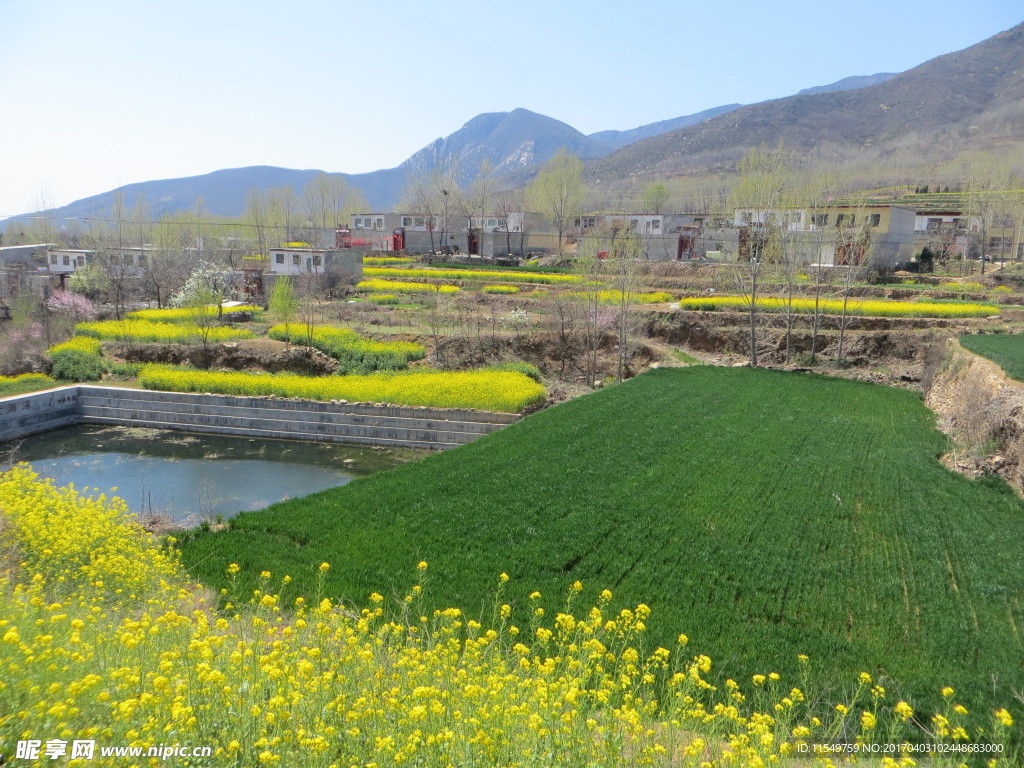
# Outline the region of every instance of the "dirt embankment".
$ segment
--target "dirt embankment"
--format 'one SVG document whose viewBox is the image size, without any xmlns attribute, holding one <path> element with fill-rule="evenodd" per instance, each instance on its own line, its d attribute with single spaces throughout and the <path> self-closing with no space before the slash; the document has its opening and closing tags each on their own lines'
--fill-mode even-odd
<svg viewBox="0 0 1024 768">
<path fill-rule="evenodd" d="M 954 440 L 955 449 L 942 459 L 952 469 L 972 477 L 995 472 L 1004 477 L 1020 494 L 1024 496 L 1024 384 L 1008 379 L 1000 367 L 993 362 L 965 350 L 954 340 L 950 340 L 945 358 L 926 387 L 926 403 L 936 413 L 939 427 Z"/>
<path fill-rule="evenodd" d="M 179 344 L 156 344 L 112 345 L 109 353 L 128 362 L 188 365 L 204 368 L 224 368 L 242 371 L 290 372 L 311 375 L 328 375 L 337 371 L 338 363 L 320 351 L 304 347 L 289 345 L 284 342 L 267 339 L 254 339 L 245 341 L 214 344 L 206 346 Z"/>
</svg>

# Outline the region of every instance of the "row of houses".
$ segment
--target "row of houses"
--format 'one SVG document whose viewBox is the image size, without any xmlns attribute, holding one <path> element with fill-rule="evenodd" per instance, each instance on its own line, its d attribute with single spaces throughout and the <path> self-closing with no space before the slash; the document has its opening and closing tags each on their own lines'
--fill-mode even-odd
<svg viewBox="0 0 1024 768">
<path fill-rule="evenodd" d="M 909 262 L 927 246 L 935 254 L 955 257 L 1024 260 L 1024 221 L 988 218 L 955 210 L 918 210 L 908 206 L 881 203 L 866 205 L 832 205 L 778 210 L 736 209 L 732 215 L 589 213 L 565 222 L 561 245 L 571 252 L 597 248 L 615 231 L 635 233 L 647 260 L 743 261 L 759 257 L 767 230 L 786 232 L 786 245 L 800 263 L 837 265 L 869 257 L 874 264 L 890 266 Z M 338 270 L 354 275 L 361 273 L 361 257 L 365 252 L 454 253 L 496 258 L 520 258 L 555 252 L 560 247 L 559 234 L 550 221 L 538 214 L 521 212 L 485 215 L 446 225 L 442 218 L 399 212 L 354 214 L 346 226 L 320 233 L 320 242 L 284 244 L 243 261 L 247 280 L 257 284 L 267 277 L 321 273 Z M 127 276 L 142 277 L 149 259 L 158 257 L 157 250 L 149 246 L 97 250 L 61 248 L 53 244 L 0 247 L 0 300 L 27 288 L 34 291 L 50 284 L 61 285 L 76 270 L 98 262 L 108 269 L 113 265 Z"/>
<path fill-rule="evenodd" d="M 770 212 L 738 208 L 731 217 L 694 214 L 591 213 L 573 219 L 563 234 L 570 250 L 579 243 L 620 229 L 634 232 L 641 241 L 645 258 L 656 260 L 740 260 L 750 258 L 750 245 L 757 242 L 757 232 L 765 230 L 769 217 L 776 218 L 803 263 L 837 264 L 848 257 L 842 253 L 851 233 L 857 232 L 870 240 L 870 257 L 874 263 L 890 265 L 910 261 L 926 247 L 947 256 L 1024 260 L 1024 238 L 1020 221 L 985 221 L 984 217 L 955 210 L 918 210 L 908 206 L 880 203 L 865 205 L 831 205 Z M 526 256 L 552 252 L 559 247 L 558 234 L 550 222 L 538 214 L 520 213 L 479 217 L 445 229 L 440 218 L 393 212 L 355 214 L 349 226 L 338 229 L 336 247 L 391 251 L 461 253 L 490 257 Z"/>
</svg>

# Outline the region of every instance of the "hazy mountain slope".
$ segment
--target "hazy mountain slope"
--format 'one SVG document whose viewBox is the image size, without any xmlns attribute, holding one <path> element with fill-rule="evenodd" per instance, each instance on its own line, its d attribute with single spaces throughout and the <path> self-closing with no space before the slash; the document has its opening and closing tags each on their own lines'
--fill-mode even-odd
<svg viewBox="0 0 1024 768">
<path fill-rule="evenodd" d="M 734 110 L 744 105 L 738 104 L 730 104 L 712 108 L 693 114 L 669 119 L 622 131 L 614 130 L 601 131 L 588 135 L 589 138 L 613 150 L 644 139 L 697 124 L 711 118 Z"/>
<path fill-rule="evenodd" d="M 250 188 L 264 188 L 291 185 L 299 191 L 320 171 L 314 170 L 297 170 L 267 166 L 218 170 L 205 175 L 151 181 L 129 184 L 108 192 L 85 198 L 52 210 L 50 214 L 54 219 L 100 217 L 109 216 L 116 193 L 122 194 L 126 208 L 134 207 L 141 196 L 152 215 L 159 215 L 166 212 L 191 208 L 201 199 L 204 211 L 213 215 L 236 216 L 244 212 L 246 196 Z"/>
<path fill-rule="evenodd" d="M 899 73 L 877 73 L 869 76 L 851 76 L 827 85 L 813 87 L 800 90 L 796 95 L 813 95 L 819 93 L 852 90 L 868 87 L 885 82 Z"/>
<path fill-rule="evenodd" d="M 969 48 L 941 56 L 877 85 L 861 89 L 794 96 L 743 107 L 700 124 L 639 142 L 591 164 L 588 174 L 602 180 L 641 175 L 661 175 L 714 164 L 732 163 L 749 147 L 765 142 L 772 147 L 780 142 L 802 153 L 826 143 L 851 148 L 875 147 L 898 140 L 919 141 L 925 149 L 932 135 L 968 132 L 975 140 L 990 135 L 1024 136 L 1019 129 L 1024 123 L 1024 25 L 1020 25 Z"/>
</svg>

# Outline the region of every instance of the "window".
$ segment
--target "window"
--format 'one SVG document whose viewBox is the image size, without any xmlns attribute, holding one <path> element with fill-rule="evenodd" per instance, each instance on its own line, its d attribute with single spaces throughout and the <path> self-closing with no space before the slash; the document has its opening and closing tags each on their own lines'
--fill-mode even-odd
<svg viewBox="0 0 1024 768">
<path fill-rule="evenodd" d="M 292 257 L 292 264 L 298 267 L 301 263 L 300 256 L 299 254 L 293 254 Z"/>
<path fill-rule="evenodd" d="M 415 217 L 414 220 L 414 226 L 419 227 L 425 226 L 424 225 L 424 219 L 421 217 Z"/>
<path fill-rule="evenodd" d="M 55 265 L 58 264 L 58 256 L 54 254 L 50 256 L 50 262 Z"/>
<path fill-rule="evenodd" d="M 66 266 L 70 266 L 70 258 L 68 255 L 64 255 L 63 258 L 63 265 Z"/>
<path fill-rule="evenodd" d="M 284 264 L 284 255 L 283 253 L 279 253 L 275 255 L 275 260 L 277 264 Z"/>
<path fill-rule="evenodd" d="M 406 226 L 410 226 L 411 217 L 402 217 L 401 220 L 401 226 L 405 227 Z"/>
<path fill-rule="evenodd" d="M 819 213 L 817 214 L 812 214 L 811 218 L 811 222 L 813 226 L 819 227 L 823 227 L 828 225 L 828 221 L 829 215 L 826 213 Z"/>
<path fill-rule="evenodd" d="M 659 230 L 661 227 L 661 221 L 657 219 L 652 221 L 652 228 L 655 230 Z"/>
<path fill-rule="evenodd" d="M 354 219 L 354 227 L 357 228 L 361 228 L 362 226 L 362 219 L 358 217 Z"/>
<path fill-rule="evenodd" d="M 383 219 L 379 217 L 376 221 L 376 228 L 379 229 L 383 229 Z"/>
<path fill-rule="evenodd" d="M 322 255 L 318 254 L 314 254 L 312 258 L 312 263 L 314 267 L 320 267 L 322 263 Z"/>
<path fill-rule="evenodd" d="M 693 221 L 693 226 L 698 227 L 702 227 L 704 223 L 704 219 L 702 218 L 694 218 Z"/>
<path fill-rule="evenodd" d="M 880 226 L 881 215 L 877 213 L 873 213 L 875 214 L 870 214 L 870 227 L 876 227 Z"/>
</svg>

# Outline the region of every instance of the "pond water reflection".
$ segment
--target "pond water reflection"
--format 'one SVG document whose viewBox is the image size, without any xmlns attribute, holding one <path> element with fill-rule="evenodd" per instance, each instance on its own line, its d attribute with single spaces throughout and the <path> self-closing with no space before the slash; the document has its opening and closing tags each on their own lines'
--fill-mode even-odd
<svg viewBox="0 0 1024 768">
<path fill-rule="evenodd" d="M 40 476 L 54 479 L 58 485 L 73 483 L 79 489 L 88 486 L 109 494 L 112 487 L 142 519 L 156 517 L 168 523 L 191 528 L 206 519 L 227 518 L 240 511 L 265 507 L 272 503 L 337 486 L 427 455 L 426 451 L 213 435 L 151 429 L 99 426 L 80 426 L 61 429 L 0 445 L 1 467 L 6 468 L 19 461 L 29 462 Z"/>
</svg>

